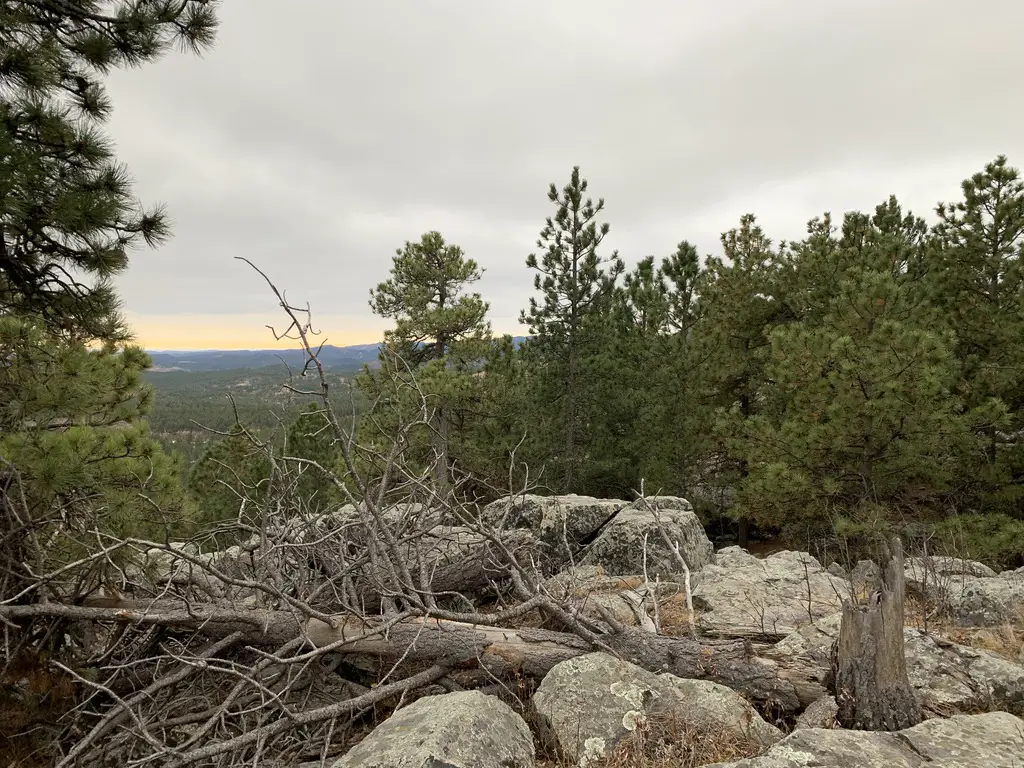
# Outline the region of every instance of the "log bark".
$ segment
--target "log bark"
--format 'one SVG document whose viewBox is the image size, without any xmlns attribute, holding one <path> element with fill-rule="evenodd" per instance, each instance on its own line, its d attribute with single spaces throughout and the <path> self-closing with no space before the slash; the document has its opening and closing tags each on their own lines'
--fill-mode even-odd
<svg viewBox="0 0 1024 768">
<path fill-rule="evenodd" d="M 898 731 L 915 725 L 922 721 L 921 708 L 908 679 L 904 646 L 904 559 L 900 539 L 895 537 L 890 546 L 882 545 L 881 577 L 867 595 L 854 595 L 844 602 L 840 632 L 833 649 L 832 666 L 838 710 L 837 720 L 843 728 L 876 731 Z"/>
<path fill-rule="evenodd" d="M 775 658 L 755 655 L 750 645 L 741 640 L 700 643 L 689 638 L 657 635 L 633 628 L 601 636 L 602 648 L 594 646 L 573 634 L 535 629 L 510 629 L 434 619 L 409 619 L 380 631 L 376 623 L 358 617 L 334 616 L 331 623 L 284 611 L 229 609 L 210 604 L 187 606 L 178 601 L 164 600 L 141 603 L 95 597 L 82 606 L 50 604 L 0 607 L 0 617 L 13 620 L 54 615 L 72 619 L 165 626 L 176 630 L 190 630 L 212 639 L 239 632 L 247 643 L 260 646 L 279 646 L 301 635 L 314 647 L 334 646 L 332 652 L 373 656 L 385 659 L 436 663 L 453 670 L 477 668 L 496 678 L 509 679 L 519 675 L 541 678 L 557 663 L 592 651 L 607 650 L 652 672 L 669 672 L 683 678 L 705 679 L 727 685 L 759 703 L 784 713 L 795 713 L 827 693 L 824 681 L 828 670 L 806 658 Z"/>
</svg>

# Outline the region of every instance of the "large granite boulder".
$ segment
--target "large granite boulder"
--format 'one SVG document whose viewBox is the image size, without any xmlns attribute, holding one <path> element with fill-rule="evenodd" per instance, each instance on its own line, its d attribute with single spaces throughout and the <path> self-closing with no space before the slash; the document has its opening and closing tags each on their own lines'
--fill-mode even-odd
<svg viewBox="0 0 1024 768">
<path fill-rule="evenodd" d="M 547 549 L 556 571 L 569 564 L 597 531 L 611 519 L 618 511 L 627 506 L 627 501 L 602 499 L 572 494 L 547 497 L 529 494 L 501 498 L 484 507 L 480 513 L 481 520 L 490 525 L 507 529 L 526 529 L 532 531 Z"/>
<path fill-rule="evenodd" d="M 1024 568 L 997 574 L 989 567 L 974 561 L 942 556 L 932 556 L 925 558 L 909 558 L 905 564 L 906 580 L 908 591 L 935 601 L 964 626 L 992 626 L 1009 621 L 1018 621 L 1024 614 Z"/>
<path fill-rule="evenodd" d="M 530 730 L 521 717 L 498 698 L 475 691 L 465 691 L 421 698 L 398 711 L 376 728 L 364 739 L 333 764 L 333 768 L 474 768 L 532 768 L 535 764 L 535 750 Z"/>
<path fill-rule="evenodd" d="M 552 742 L 566 759 L 582 767 L 606 759 L 619 744 L 652 721 L 678 723 L 694 738 L 705 739 L 725 734 L 733 741 L 750 745 L 746 754 L 756 754 L 783 736 L 778 729 L 764 721 L 750 705 L 731 689 L 704 681 L 684 680 L 668 674 L 656 674 L 604 653 L 591 653 L 559 663 L 549 671 L 534 695 L 533 702 L 542 736 Z"/>
<path fill-rule="evenodd" d="M 826 571 L 814 557 L 806 553 L 782 551 L 760 560 L 739 547 L 733 546 L 718 551 L 716 563 L 701 570 L 699 583 L 693 593 L 693 604 L 698 613 L 697 624 L 702 631 L 719 636 L 781 638 L 803 625 L 841 609 L 842 600 L 849 594 L 849 581 Z"/>
<path fill-rule="evenodd" d="M 684 570 L 672 548 L 667 545 L 662 534 L 662 528 L 694 574 L 715 560 L 714 549 L 698 517 L 687 500 L 676 497 L 650 497 L 642 501 L 624 508 L 606 523 L 584 553 L 580 561 L 584 565 L 601 565 L 611 575 L 640 574 L 646 572 L 650 579 L 677 579 Z"/>
</svg>

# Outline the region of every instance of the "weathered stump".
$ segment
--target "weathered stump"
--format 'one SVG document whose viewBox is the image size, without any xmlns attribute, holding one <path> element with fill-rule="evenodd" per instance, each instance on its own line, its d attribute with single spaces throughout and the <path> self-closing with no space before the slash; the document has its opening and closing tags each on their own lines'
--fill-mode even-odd
<svg viewBox="0 0 1024 768">
<path fill-rule="evenodd" d="M 838 707 L 837 720 L 843 728 L 876 731 L 898 731 L 915 725 L 922 721 L 921 708 L 908 679 L 904 647 L 904 562 L 901 541 L 897 536 L 888 547 L 883 541 L 880 575 L 869 584 L 854 590 L 851 598 L 844 601 L 840 633 L 832 652 L 832 673 Z"/>
</svg>

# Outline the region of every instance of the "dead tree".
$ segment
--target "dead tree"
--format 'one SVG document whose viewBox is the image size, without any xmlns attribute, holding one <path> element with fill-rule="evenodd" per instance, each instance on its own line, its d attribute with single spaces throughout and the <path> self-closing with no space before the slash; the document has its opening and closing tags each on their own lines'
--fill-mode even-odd
<svg viewBox="0 0 1024 768">
<path fill-rule="evenodd" d="M 880 576 L 844 601 L 840 633 L 833 647 L 832 672 L 838 709 L 837 720 L 844 728 L 877 731 L 898 731 L 915 725 L 922 721 L 921 708 L 908 679 L 904 647 L 904 561 L 901 540 L 895 536 L 889 547 L 882 541 Z"/>
</svg>

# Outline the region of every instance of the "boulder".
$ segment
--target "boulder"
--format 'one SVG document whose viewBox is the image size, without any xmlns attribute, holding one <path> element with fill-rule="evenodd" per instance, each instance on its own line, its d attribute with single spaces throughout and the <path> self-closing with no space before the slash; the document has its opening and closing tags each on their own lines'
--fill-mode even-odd
<svg viewBox="0 0 1024 768">
<path fill-rule="evenodd" d="M 465 691 L 421 698 L 396 712 L 341 758 L 333 763 L 333 768 L 425 768 L 429 766 L 443 766 L 447 768 L 533 768 L 535 761 L 534 745 L 529 728 L 520 716 L 498 698 L 475 691 Z"/>
<path fill-rule="evenodd" d="M 1024 569 L 997 574 L 985 564 L 958 558 L 939 556 L 931 556 L 926 558 L 910 558 L 905 563 L 906 583 L 909 591 L 936 601 L 964 626 L 991 626 L 1019 618 L 1024 612 Z"/>
<path fill-rule="evenodd" d="M 501 498 L 484 507 L 480 514 L 482 520 L 491 525 L 509 529 L 519 528 L 531 530 L 549 550 L 553 559 L 561 565 L 571 562 L 593 535 L 619 511 L 627 505 L 625 501 L 600 499 L 572 494 L 547 497 L 529 494 Z"/>
<path fill-rule="evenodd" d="M 734 546 L 718 551 L 716 563 L 701 570 L 699 583 L 693 593 L 694 608 L 698 613 L 697 626 L 706 633 L 729 637 L 754 637 L 783 638 L 798 627 L 835 612 L 849 593 L 849 582 L 826 571 L 815 558 L 806 553 L 782 551 L 760 560 L 738 547 Z"/>
<path fill-rule="evenodd" d="M 638 575 L 608 576 L 600 566 L 576 566 L 560 572 L 544 581 L 541 586 L 542 590 L 556 600 L 570 606 L 576 614 L 600 621 L 604 619 L 602 611 L 607 610 L 620 623 L 630 626 L 636 626 L 647 623 L 645 617 L 653 614 L 654 599 L 663 600 L 677 597 L 684 592 L 685 586 L 672 582 L 645 583 L 643 577 Z"/>
<path fill-rule="evenodd" d="M 928 584 L 936 585 L 963 580 L 967 578 L 993 577 L 997 574 L 989 567 L 979 562 L 947 556 L 908 557 L 904 564 L 906 587 L 922 587 Z"/>
<path fill-rule="evenodd" d="M 923 761 L 908 750 L 898 737 L 889 733 L 807 728 L 796 730 L 761 756 L 725 763 L 716 763 L 705 768 L 917 768 L 923 765 Z"/>
<path fill-rule="evenodd" d="M 585 766 L 605 759 L 622 739 L 631 733 L 654 712 L 663 711 L 673 694 L 673 687 L 657 675 L 607 654 L 598 652 L 575 657 L 555 665 L 545 676 L 533 697 L 533 702 L 543 737 L 549 739 L 560 753 L 577 765 Z"/>
<path fill-rule="evenodd" d="M 962 768 L 1019 768 L 1024 750 L 1024 722 L 1008 713 L 995 712 L 984 714 L 955 716 L 947 720 L 933 719 L 897 733 L 855 731 L 835 729 L 798 729 L 761 756 L 728 763 L 718 763 L 705 768 L 846 768 Z"/>
<path fill-rule="evenodd" d="M 905 628 L 904 637 L 908 676 L 927 716 L 940 716 L 981 709 L 1002 709 L 1024 715 L 1024 666 L 987 651 L 966 647 L 912 628 Z M 796 631 L 773 647 L 773 655 L 791 656 L 807 655 L 827 669 L 833 643 L 839 632 L 842 614 L 834 614 Z"/>
<path fill-rule="evenodd" d="M 920 755 L 926 758 L 931 766 L 977 766 L 986 768 L 1019 767 L 1024 759 L 1024 722 L 1008 713 L 994 712 L 980 715 L 957 715 L 946 719 L 938 718 L 932 719 L 900 732 L 900 736 Z"/>
<path fill-rule="evenodd" d="M 541 733 L 567 758 L 577 765 L 585 766 L 605 759 L 625 739 L 652 720 L 682 725 L 692 737 L 702 740 L 725 734 L 732 743 L 747 746 L 746 754 L 756 754 L 782 738 L 782 732 L 764 721 L 742 697 L 731 689 L 706 681 L 684 680 L 667 673 L 658 675 L 604 653 L 591 653 L 559 663 L 545 676 L 533 698 Z"/>
<path fill-rule="evenodd" d="M 714 549 L 700 521 L 687 500 L 675 497 L 650 497 L 638 504 L 621 509 L 605 526 L 586 549 L 580 562 L 585 565 L 600 565 L 611 575 L 638 574 L 644 573 L 646 547 L 646 573 L 651 578 L 671 579 L 684 572 L 676 556 L 665 542 L 659 527 L 659 520 L 673 543 L 678 545 L 679 551 L 692 573 L 715 561 Z"/>
<path fill-rule="evenodd" d="M 957 589 L 951 590 L 947 599 L 951 611 L 964 626 L 991 626 L 1009 621 L 1019 620 L 1024 614 L 1024 576 L 1017 576 L 1015 570 L 995 577 L 966 579 L 964 584 Z"/>
<path fill-rule="evenodd" d="M 489 538 L 466 526 L 437 526 L 422 535 L 400 543 L 399 548 L 409 563 L 422 562 L 424 572 L 431 575 L 431 588 L 437 592 L 477 593 L 489 590 L 492 584 L 504 574 L 503 556 Z M 523 530 L 513 530 L 503 534 L 503 542 L 529 563 L 531 553 L 536 552 L 536 543 L 531 532 Z M 386 569 L 377 574 L 369 564 L 355 581 L 356 588 L 378 597 L 376 590 L 378 584 L 389 584 L 390 575 Z"/>
<path fill-rule="evenodd" d="M 753 742 L 761 747 L 769 747 L 784 737 L 781 730 L 763 720 L 756 710 L 737 692 L 727 687 L 710 681 L 682 679 L 666 673 L 659 676 L 670 683 L 680 695 L 680 702 L 672 709 L 680 720 L 692 728 L 698 728 L 709 734 L 726 733 L 734 740 Z"/>
</svg>

